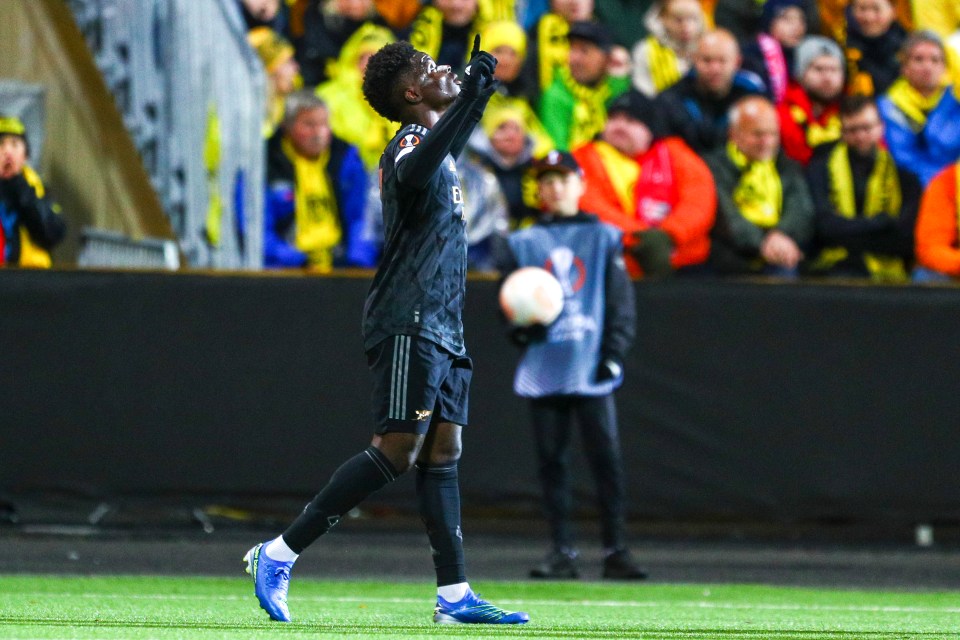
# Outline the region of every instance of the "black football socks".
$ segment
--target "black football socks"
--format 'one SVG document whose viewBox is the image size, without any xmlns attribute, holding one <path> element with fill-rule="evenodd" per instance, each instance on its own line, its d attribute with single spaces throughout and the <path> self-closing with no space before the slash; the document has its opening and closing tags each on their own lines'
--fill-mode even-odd
<svg viewBox="0 0 960 640">
<path fill-rule="evenodd" d="M 328 483 L 304 509 L 283 534 L 283 539 L 292 550 L 299 554 L 307 547 L 336 524 L 343 515 L 359 504 L 369 495 L 397 478 L 399 473 L 382 452 L 372 446 L 342 464 L 333 474 Z"/>
<path fill-rule="evenodd" d="M 433 554 L 438 586 L 457 584 L 466 582 L 465 567 L 460 514 L 460 497 L 457 462 L 451 464 L 439 465 L 429 465 L 420 463 L 416 464 L 416 489 L 420 516 L 426 527 Z"/>
</svg>

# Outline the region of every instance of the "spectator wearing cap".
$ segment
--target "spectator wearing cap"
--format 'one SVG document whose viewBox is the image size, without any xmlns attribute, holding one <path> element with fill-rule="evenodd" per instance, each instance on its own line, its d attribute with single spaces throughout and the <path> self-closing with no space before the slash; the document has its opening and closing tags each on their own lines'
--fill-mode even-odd
<svg viewBox="0 0 960 640">
<path fill-rule="evenodd" d="M 647 577 L 628 552 L 624 523 L 625 485 L 614 392 L 622 384 L 625 357 L 635 334 L 636 314 L 633 290 L 621 257 L 621 231 L 580 210 L 579 203 L 584 187 L 577 162 L 566 152 L 552 151 L 533 165 L 543 212 L 535 224 L 511 234 L 498 264 L 504 276 L 520 267 L 534 266 L 549 270 L 561 284 L 565 301 L 560 316 L 549 326 L 538 325 L 511 331 L 511 338 L 524 349 L 514 380 L 514 393 L 529 400 L 544 506 L 552 544 L 544 559 L 529 571 L 532 579 L 573 579 L 579 577 L 578 556 L 571 512 L 573 484 L 570 463 L 571 431 L 576 420 L 595 482 L 603 550 L 602 576 L 607 579 L 636 580 Z"/>
<path fill-rule="evenodd" d="M 663 115 L 667 134 L 680 136 L 697 154 L 704 155 L 725 145 L 727 138 L 729 109 L 740 99 L 746 96 L 764 94 L 765 87 L 757 74 L 740 69 L 741 59 L 738 43 L 731 33 L 725 30 L 714 30 L 703 35 L 699 40 L 693 63 L 693 69 L 678 82 L 657 97 L 658 108 Z"/>
<path fill-rule="evenodd" d="M 303 86 L 303 82 L 298 64 L 294 56 L 294 47 L 288 40 L 267 26 L 252 28 L 248 33 L 248 41 L 254 49 L 264 66 L 267 76 L 266 113 L 264 127 L 264 138 L 269 138 L 280 124 L 282 120 L 286 96 Z"/>
<path fill-rule="evenodd" d="M 29 149 L 26 129 L 18 118 L 0 115 L 0 264 L 7 266 L 49 268 L 52 263 L 50 252 L 66 235 L 66 226 L 57 205 L 51 201 L 38 174 L 28 163 Z"/>
<path fill-rule="evenodd" d="M 842 50 L 835 42 L 822 36 L 807 36 L 797 49 L 795 64 L 796 81 L 789 82 L 784 100 L 778 105 L 783 149 L 786 155 L 805 166 L 809 162 L 815 146 L 836 141 L 840 136 L 839 104 L 844 90 L 844 58 Z"/>
<path fill-rule="evenodd" d="M 960 157 L 960 103 L 946 73 L 946 52 L 941 38 L 931 31 L 917 31 L 908 36 L 900 53 L 901 75 L 877 102 L 886 128 L 886 142 L 897 164 L 908 168 L 917 174 L 923 185 L 928 184 L 937 173 Z"/>
<path fill-rule="evenodd" d="M 629 273 L 634 277 L 647 276 L 660 277 L 704 263 L 710 251 L 709 234 L 715 220 L 716 192 L 712 175 L 703 160 L 678 137 L 664 137 L 653 101 L 635 89 L 618 98 L 610 105 L 607 124 L 599 138 L 576 149 L 573 155 L 583 169 L 586 185 L 581 207 L 620 229 L 624 235 L 625 257 Z"/>
<path fill-rule="evenodd" d="M 541 120 L 559 150 L 568 150 L 588 141 L 603 130 L 606 118 L 606 105 L 629 88 L 630 80 L 626 75 L 614 76 L 608 70 L 613 42 L 603 24 L 591 21 L 572 23 L 568 36 L 570 44 L 568 67 L 558 69 L 551 86 L 545 91 L 540 103 L 539 112 Z"/>
<path fill-rule="evenodd" d="M 697 44 L 706 27 L 705 17 L 699 0 L 663 0 L 655 11 L 648 15 L 647 26 L 650 35 L 637 42 L 632 51 L 633 68 L 632 77 L 633 87 L 648 96 L 655 96 L 679 81 L 690 69 Z"/>
<path fill-rule="evenodd" d="M 849 93 L 869 96 L 881 95 L 889 88 L 899 75 L 899 65 L 897 56 L 907 37 L 907 31 L 897 18 L 895 0 L 852 0 L 850 7 L 850 17 L 845 39 L 845 52 L 848 74 L 847 84 Z"/>
<path fill-rule="evenodd" d="M 301 90 L 288 96 L 283 124 L 267 144 L 267 196 L 264 219 L 264 265 L 269 268 L 305 268 L 325 273 L 339 266 L 373 266 L 378 258 L 379 245 L 364 233 L 367 177 L 357 149 L 332 135 L 329 124 L 329 111 L 325 103 L 310 90 Z"/>
<path fill-rule="evenodd" d="M 788 83 L 794 76 L 795 51 L 807 33 L 806 17 L 801 0 L 767 0 L 763 6 L 760 25 L 761 31 L 756 38 L 743 46 L 743 68 L 757 73 L 767 87 L 767 95 L 777 106 L 782 102 L 786 94 Z"/>
<path fill-rule="evenodd" d="M 806 181 L 799 165 L 779 151 L 779 122 L 775 107 L 766 97 L 750 96 L 737 103 L 731 111 L 729 140 L 725 149 L 717 150 L 706 159 L 715 179 L 717 194 L 717 215 L 712 237 L 710 265 L 718 274 L 737 275 L 757 274 L 796 279 L 805 248 L 814 234 L 814 210 Z"/>
</svg>

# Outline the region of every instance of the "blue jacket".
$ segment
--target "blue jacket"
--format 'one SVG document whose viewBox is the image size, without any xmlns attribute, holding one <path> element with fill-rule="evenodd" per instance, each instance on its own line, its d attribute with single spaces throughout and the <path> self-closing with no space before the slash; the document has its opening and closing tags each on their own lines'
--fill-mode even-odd
<svg viewBox="0 0 960 640">
<path fill-rule="evenodd" d="M 960 157 L 960 104 L 951 86 L 937 105 L 928 115 L 926 125 L 916 132 L 905 114 L 885 95 L 878 100 L 878 107 L 886 129 L 886 141 L 896 164 L 911 171 L 919 177 L 923 186 L 927 185 L 937 173 Z"/>
<path fill-rule="evenodd" d="M 341 246 L 334 260 L 334 266 L 374 267 L 379 257 L 379 244 L 364 237 L 367 176 L 357 149 L 336 137 L 332 137 L 330 145 L 330 157 L 327 169 L 334 191 L 343 234 Z M 293 164 L 282 150 L 282 129 L 268 141 L 266 200 L 264 218 L 264 267 L 298 267 L 306 264 L 307 256 L 296 248 L 290 240 L 295 219 L 295 173 Z"/>
</svg>

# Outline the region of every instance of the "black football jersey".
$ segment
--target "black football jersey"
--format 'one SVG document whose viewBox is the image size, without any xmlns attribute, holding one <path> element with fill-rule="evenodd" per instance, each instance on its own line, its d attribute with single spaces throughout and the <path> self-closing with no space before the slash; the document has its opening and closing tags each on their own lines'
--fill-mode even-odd
<svg viewBox="0 0 960 640">
<path fill-rule="evenodd" d="M 447 153 L 423 188 L 408 187 L 397 178 L 398 166 L 414 157 L 421 143 L 430 130 L 420 125 L 407 125 L 400 130 L 387 146 L 380 160 L 380 184 L 385 242 L 382 259 L 366 299 L 363 321 L 364 350 L 368 350 L 384 339 L 394 335 L 416 335 L 432 341 L 456 355 L 465 354 L 462 319 L 467 263 L 466 225 L 463 213 L 463 198 L 453 156 Z"/>
</svg>

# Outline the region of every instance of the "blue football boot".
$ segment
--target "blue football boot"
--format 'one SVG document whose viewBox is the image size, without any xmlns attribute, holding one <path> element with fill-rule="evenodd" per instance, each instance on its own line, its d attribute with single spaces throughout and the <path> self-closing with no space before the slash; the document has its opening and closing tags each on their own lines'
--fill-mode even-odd
<svg viewBox="0 0 960 640">
<path fill-rule="evenodd" d="M 523 624 L 529 621 L 529 614 L 522 612 L 508 612 L 482 599 L 469 588 L 463 599 L 457 602 L 451 603 L 438 595 L 433 621 L 436 623 L 453 624 Z"/>
<path fill-rule="evenodd" d="M 287 605 L 287 596 L 290 573 L 294 562 L 281 562 L 270 559 L 264 551 L 264 542 L 250 549 L 243 558 L 247 565 L 245 571 L 253 577 L 255 592 L 261 608 L 265 610 L 273 621 L 290 622 L 290 617 Z"/>
</svg>

